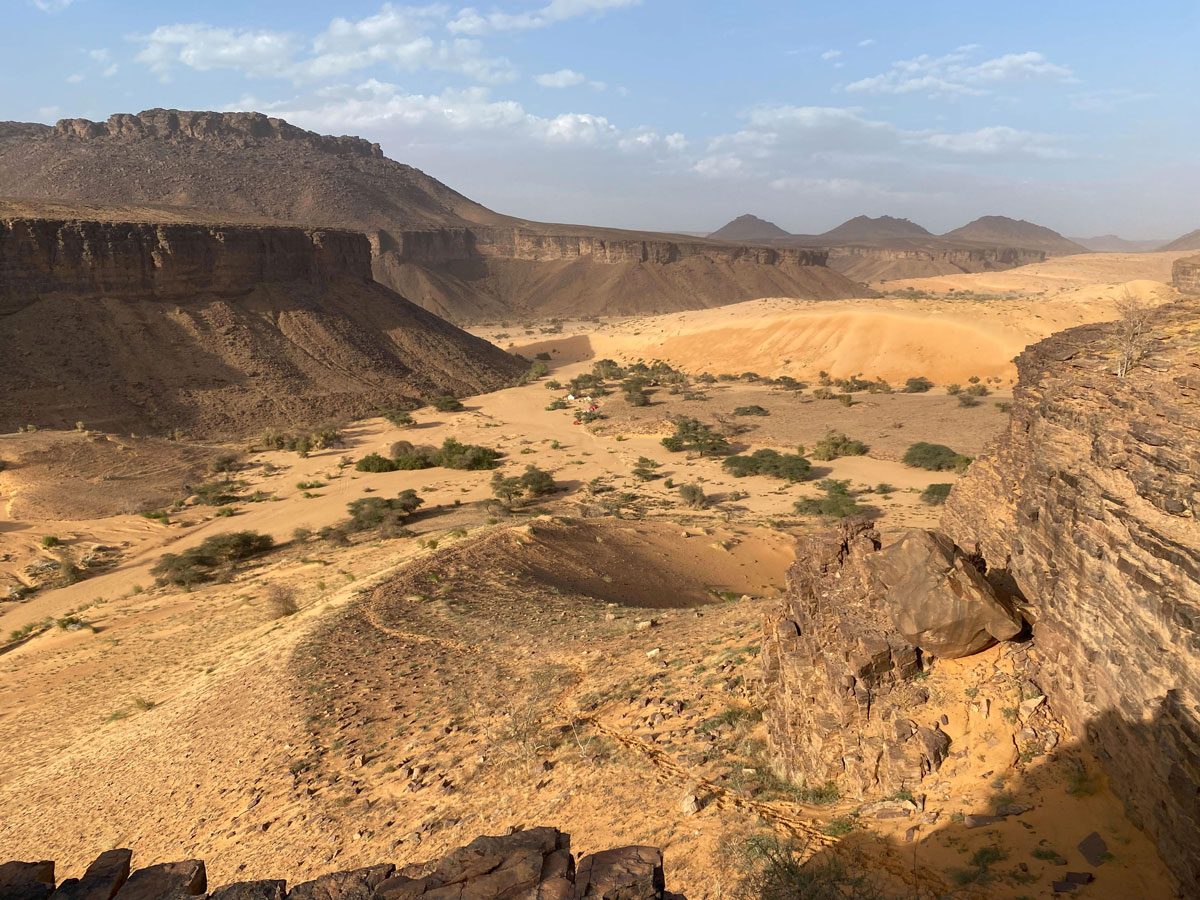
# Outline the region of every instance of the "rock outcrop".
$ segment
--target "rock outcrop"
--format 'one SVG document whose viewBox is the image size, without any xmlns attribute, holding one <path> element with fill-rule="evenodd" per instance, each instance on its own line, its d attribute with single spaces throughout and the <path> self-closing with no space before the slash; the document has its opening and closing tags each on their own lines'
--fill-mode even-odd
<svg viewBox="0 0 1200 900">
<path fill-rule="evenodd" d="M 1013 639 L 1023 630 L 1023 621 L 1007 597 L 999 594 L 946 535 L 913 528 L 898 542 L 879 552 L 864 557 L 877 593 L 886 595 L 886 605 L 895 629 L 910 644 L 931 655 L 948 658 L 957 658 L 977 653 L 996 642 Z"/>
<path fill-rule="evenodd" d="M 26 424 L 72 428 L 77 421 L 107 431 L 203 433 L 206 437 L 238 436 L 273 425 L 286 426 L 353 417 L 447 393 L 470 394 L 501 387 L 523 372 L 524 364 L 490 344 L 458 329 L 371 280 L 371 251 L 366 237 L 347 231 L 292 228 L 19 219 L 0 219 L 0 380 L 0 432 Z"/>
<path fill-rule="evenodd" d="M 770 703 L 766 718 L 770 746 L 788 778 L 812 786 L 834 781 L 843 793 L 859 797 L 917 787 L 924 776 L 940 767 L 951 741 L 934 723 L 921 723 L 910 712 L 921 702 L 920 689 L 911 679 L 922 671 L 921 654 L 895 631 L 885 597 L 874 587 L 878 583 L 867 562 L 880 551 L 879 535 L 869 520 L 852 519 L 841 522 L 833 532 L 800 537 L 797 544 L 797 560 L 789 570 L 787 595 L 779 613 L 764 620 L 763 670 Z"/>
<path fill-rule="evenodd" d="M 227 884 L 208 892 L 208 900 L 420 900 L 596 900 L 662 900 L 665 885 L 661 851 L 654 847 L 634 846 L 608 850 L 582 857 L 577 863 L 570 850 L 570 836 L 553 828 L 539 827 L 501 837 L 483 836 L 431 863 L 397 867 L 388 863 L 329 874 L 287 889 L 285 880 L 265 880 Z M 204 862 L 197 860 L 156 865 L 131 872 L 131 850 L 122 849 L 103 852 L 80 879 L 67 879 L 55 887 L 53 862 L 11 862 L 0 865 L 0 899 L 11 900 L 179 900 L 203 897 L 209 888 Z"/>
<path fill-rule="evenodd" d="M 1120 349 L 1116 325 L 1080 327 L 1054 336 L 1026 350 L 1017 360 L 1019 375 L 1010 425 L 953 489 L 942 519 L 943 530 L 962 547 L 981 556 L 992 582 L 1021 596 L 1032 619 L 1037 661 L 1036 679 L 1055 710 L 1107 765 L 1112 788 L 1125 800 L 1130 816 L 1157 840 L 1161 853 L 1190 896 L 1200 894 L 1200 580 L 1200 302 L 1193 300 L 1158 309 L 1146 358 L 1122 379 L 1113 374 Z"/>
<path fill-rule="evenodd" d="M 1175 260 L 1172 267 L 1172 275 L 1173 285 L 1181 292 L 1185 294 L 1200 294 L 1200 255 Z"/>
</svg>

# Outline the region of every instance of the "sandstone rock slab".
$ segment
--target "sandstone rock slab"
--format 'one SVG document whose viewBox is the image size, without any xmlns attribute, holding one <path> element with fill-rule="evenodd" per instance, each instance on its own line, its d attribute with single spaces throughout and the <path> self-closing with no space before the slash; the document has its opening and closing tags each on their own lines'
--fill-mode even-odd
<svg viewBox="0 0 1200 900">
<path fill-rule="evenodd" d="M 1001 596 L 947 536 L 927 530 L 912 529 L 898 542 L 868 557 L 866 562 L 898 632 L 911 644 L 932 655 L 949 658 L 958 658 L 976 653 L 999 641 L 1009 640 L 1021 632 L 1024 621 L 1008 599 Z"/>
<path fill-rule="evenodd" d="M 113 849 L 100 854 L 89 866 L 81 878 L 64 880 L 52 896 L 52 900 L 111 900 L 129 877 L 132 851 L 128 849 Z"/>
<path fill-rule="evenodd" d="M 574 900 L 661 900 L 665 884 L 661 849 L 647 846 L 630 846 L 603 851 L 586 856 L 580 860 L 575 885 Z"/>
</svg>

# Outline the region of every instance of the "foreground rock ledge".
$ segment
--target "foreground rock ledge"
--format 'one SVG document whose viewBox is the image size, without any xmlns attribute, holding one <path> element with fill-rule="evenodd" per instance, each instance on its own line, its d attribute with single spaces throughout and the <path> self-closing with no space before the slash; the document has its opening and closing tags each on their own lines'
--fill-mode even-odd
<svg viewBox="0 0 1200 900">
<path fill-rule="evenodd" d="M 101 854 L 80 878 L 55 883 L 53 861 L 11 862 L 0 865 L 0 900 L 185 900 L 206 895 L 212 900 L 472 900 L 658 900 L 664 897 L 664 876 L 661 850 L 646 845 L 616 848 L 581 857 L 577 864 L 570 851 L 570 836 L 552 827 L 539 827 L 503 836 L 482 836 L 433 862 L 399 867 L 386 864 L 328 874 L 288 889 L 284 880 L 264 880 L 229 884 L 209 891 L 204 863 L 200 859 L 154 865 L 131 872 L 132 850 L 118 848 Z"/>
</svg>

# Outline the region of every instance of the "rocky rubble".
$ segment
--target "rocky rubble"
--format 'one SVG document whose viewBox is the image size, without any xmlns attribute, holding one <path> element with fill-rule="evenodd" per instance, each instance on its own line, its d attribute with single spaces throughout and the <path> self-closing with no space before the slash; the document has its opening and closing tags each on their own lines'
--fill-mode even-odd
<svg viewBox="0 0 1200 900">
<path fill-rule="evenodd" d="M 204 862 L 195 860 L 154 865 L 131 872 L 132 852 L 126 848 L 107 851 L 99 856 L 79 879 L 67 879 L 55 886 L 54 862 L 11 862 L 0 865 L 0 900 L 187 900 L 206 896 L 211 900 L 488 900 L 660 900 L 665 896 L 661 851 L 654 847 L 634 846 L 606 850 L 575 860 L 570 851 L 570 836 L 551 827 L 539 827 L 502 836 L 483 836 L 431 863 L 397 867 L 387 864 L 328 874 L 288 889 L 282 879 L 235 883 L 209 890 Z"/>
<path fill-rule="evenodd" d="M 1124 800 L 1131 818 L 1148 831 L 1189 895 L 1200 893 L 1200 589 L 1200 302 L 1191 300 L 1158 310 L 1146 358 L 1122 379 L 1114 374 L 1119 347 L 1116 326 L 1082 327 L 1063 332 L 1027 349 L 1017 360 L 1019 375 L 1010 425 L 953 489 L 941 522 L 945 533 L 985 562 L 989 580 L 1018 594 L 1029 607 L 1037 651 L 1035 675 L 1053 707 L 1107 766 L 1113 790 Z"/>
</svg>

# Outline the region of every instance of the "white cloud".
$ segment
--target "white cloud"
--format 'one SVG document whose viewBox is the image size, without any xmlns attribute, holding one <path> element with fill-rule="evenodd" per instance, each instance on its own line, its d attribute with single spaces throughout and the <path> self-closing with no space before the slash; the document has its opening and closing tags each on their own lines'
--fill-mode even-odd
<svg viewBox="0 0 1200 900">
<path fill-rule="evenodd" d="M 894 63 L 889 71 L 851 83 L 845 89 L 850 92 L 896 94 L 924 93 L 930 96 L 963 96 L 987 94 L 996 85 L 1020 83 L 1072 83 L 1077 81 L 1069 67 L 1050 62 L 1043 54 L 1033 51 L 1013 53 L 971 64 L 970 60 L 978 49 L 977 45 L 967 45 L 941 57 L 920 56 Z"/>
<path fill-rule="evenodd" d="M 86 78 L 83 74 L 76 73 L 69 76 L 65 79 L 67 83 L 74 84 L 81 83 Z"/>
<path fill-rule="evenodd" d="M 876 40 L 872 38 L 868 38 L 858 42 L 858 46 L 863 48 L 868 47 L 875 44 Z"/>
<path fill-rule="evenodd" d="M 159 26 L 152 33 L 133 37 L 144 46 L 136 58 L 165 79 L 178 64 L 202 71 L 219 68 L 234 69 L 256 78 L 288 78 L 299 82 L 325 79 L 380 64 L 411 72 L 423 68 L 458 73 L 487 84 L 514 80 L 517 72 L 507 59 L 486 57 L 481 41 L 460 37 L 437 41 L 427 33 L 449 16 L 446 6 L 400 7 L 385 3 L 378 13 L 358 20 L 335 18 L 308 46 L 296 35 L 281 31 L 224 28 L 201 24 Z"/>
<path fill-rule="evenodd" d="M 835 59 L 842 55 L 842 51 L 834 49 L 830 49 L 821 54 L 821 59 L 828 60 Z"/>
<path fill-rule="evenodd" d="M 295 38 L 282 32 L 229 29 L 200 24 L 159 26 L 149 34 L 135 37 L 144 46 L 135 58 L 161 77 L 168 77 L 174 65 L 182 65 L 201 71 L 222 68 L 238 69 L 253 77 L 276 77 L 291 69 L 293 55 L 297 49 Z"/>
<path fill-rule="evenodd" d="M 38 109 L 39 117 L 44 121 L 57 121 L 61 116 L 61 108 L 58 106 L 45 106 Z"/>
<path fill-rule="evenodd" d="M 63 11 L 72 4 L 75 0 L 32 0 L 32 4 L 41 11 L 49 13 L 55 13 Z"/>
<path fill-rule="evenodd" d="M 697 174 L 707 177 L 716 178 L 725 178 L 741 176 L 744 172 L 746 167 L 742 159 L 732 154 L 702 157 L 692 165 L 691 170 Z"/>
<path fill-rule="evenodd" d="M 552 73 L 538 74 L 534 80 L 543 87 L 558 88 L 564 88 L 581 84 L 586 80 L 583 74 L 564 68 Z"/>
<path fill-rule="evenodd" d="M 1125 104 L 1141 102 L 1154 98 L 1155 94 L 1148 92 L 1139 92 L 1119 88 L 1077 93 L 1070 96 L 1069 101 L 1072 107 L 1078 110 L 1088 112 L 1110 112 Z"/>
<path fill-rule="evenodd" d="M 270 112 L 306 127 L 325 132 L 342 133 L 377 132 L 391 128 L 401 129 L 409 140 L 446 141 L 459 144 L 477 142 L 481 148 L 493 148 L 497 139 L 529 142 L 547 148 L 604 148 L 621 153 L 650 153 L 667 156 L 681 153 L 688 144 L 683 136 L 675 133 L 664 137 L 648 126 L 623 130 L 602 116 L 585 112 L 565 112 L 549 117 L 532 114 L 516 101 L 492 99 L 488 88 L 478 87 L 429 95 L 407 93 L 396 85 L 372 79 L 358 85 L 329 88 L 308 97 L 271 105 Z M 250 96 L 238 102 L 238 109 L 267 108 Z"/>
<path fill-rule="evenodd" d="M 599 16 L 610 10 L 632 7 L 640 4 L 641 0 L 552 0 L 547 5 L 535 10 L 514 14 L 495 12 L 484 15 L 469 7 L 460 11 L 448 25 L 450 31 L 464 34 L 481 35 L 497 31 L 524 30 L 548 27 L 555 23 L 582 16 Z"/>
<path fill-rule="evenodd" d="M 936 167 L 968 161 L 1013 160 L 1055 160 L 1069 158 L 1071 154 L 1056 136 L 1001 126 L 991 126 L 968 132 L 902 129 L 891 123 L 867 118 L 861 109 L 834 107 L 759 106 L 745 113 L 746 126 L 739 131 L 717 136 L 707 142 L 708 157 L 703 161 L 703 174 L 713 176 L 731 173 L 743 176 L 753 167 L 758 177 L 776 180 L 796 178 L 796 170 L 801 170 L 804 178 L 821 177 L 808 174 L 811 167 L 823 167 L 843 178 L 842 172 L 887 165 L 910 167 Z"/>
</svg>

